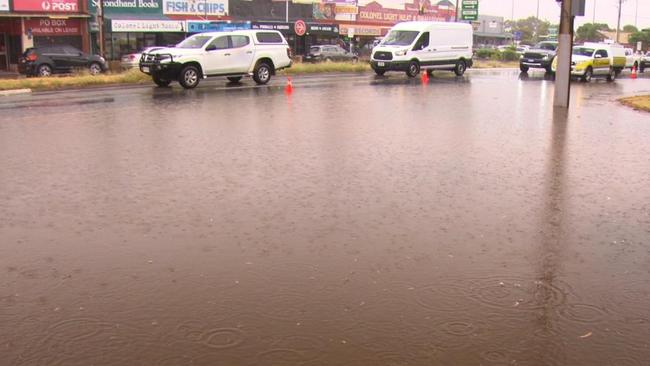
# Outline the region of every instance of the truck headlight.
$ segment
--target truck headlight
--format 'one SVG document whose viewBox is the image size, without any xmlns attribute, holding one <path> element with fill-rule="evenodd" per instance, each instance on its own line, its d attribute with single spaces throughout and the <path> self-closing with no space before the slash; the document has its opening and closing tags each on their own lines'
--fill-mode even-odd
<svg viewBox="0 0 650 366">
<path fill-rule="evenodd" d="M 407 55 L 405 54 L 409 51 L 406 49 L 401 50 L 395 51 L 395 55 L 398 56 L 402 56 Z"/>
<path fill-rule="evenodd" d="M 549 55 L 545 55 L 543 58 L 543 60 L 549 60 Z"/>
</svg>

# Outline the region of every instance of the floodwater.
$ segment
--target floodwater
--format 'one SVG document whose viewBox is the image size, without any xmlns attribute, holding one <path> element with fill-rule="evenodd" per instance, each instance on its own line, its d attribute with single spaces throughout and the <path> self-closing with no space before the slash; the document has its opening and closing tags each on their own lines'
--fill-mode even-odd
<svg viewBox="0 0 650 366">
<path fill-rule="evenodd" d="M 581 365 L 642 366 L 650 360 L 650 116 L 618 105 L 617 96 L 650 91 L 648 79 L 573 84 L 573 106 L 568 114 L 552 110 L 553 81 L 503 72 L 481 72 L 458 79 L 439 74 L 425 85 L 396 74 L 384 79 L 367 75 L 296 78 L 292 95 L 285 95 L 280 79 L 271 88 L 205 83 L 197 90 L 138 88 L 63 92 L 0 98 L 0 365 L 351 365 Z"/>
</svg>

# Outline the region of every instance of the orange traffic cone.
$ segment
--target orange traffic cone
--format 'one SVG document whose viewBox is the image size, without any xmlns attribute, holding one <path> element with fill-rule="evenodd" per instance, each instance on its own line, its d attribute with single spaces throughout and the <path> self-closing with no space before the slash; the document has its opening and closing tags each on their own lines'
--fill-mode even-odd
<svg viewBox="0 0 650 366">
<path fill-rule="evenodd" d="M 633 64 L 631 78 L 633 79 L 637 79 L 637 68 L 636 63 L 634 66 Z"/>
<path fill-rule="evenodd" d="M 288 77 L 287 79 L 287 83 L 285 87 L 285 93 L 290 94 L 292 93 L 293 89 L 291 77 Z"/>
<path fill-rule="evenodd" d="M 428 73 L 426 70 L 422 72 L 421 76 L 421 80 L 423 84 L 425 84 L 429 82 L 429 78 Z"/>
</svg>

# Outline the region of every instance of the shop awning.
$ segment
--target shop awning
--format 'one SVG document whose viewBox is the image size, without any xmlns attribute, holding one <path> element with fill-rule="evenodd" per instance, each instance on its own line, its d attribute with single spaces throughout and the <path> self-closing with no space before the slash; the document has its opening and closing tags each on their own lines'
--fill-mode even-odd
<svg viewBox="0 0 650 366">
<path fill-rule="evenodd" d="M 89 18 L 92 16 L 88 14 L 56 14 L 26 13 L 0 13 L 0 18 L 6 17 L 19 18 L 43 18 L 58 19 L 81 18 Z"/>
<path fill-rule="evenodd" d="M 494 33 L 478 32 L 474 32 L 474 36 L 481 37 L 490 38 L 494 38 L 509 39 L 513 38 L 513 35 L 508 33 Z"/>
</svg>

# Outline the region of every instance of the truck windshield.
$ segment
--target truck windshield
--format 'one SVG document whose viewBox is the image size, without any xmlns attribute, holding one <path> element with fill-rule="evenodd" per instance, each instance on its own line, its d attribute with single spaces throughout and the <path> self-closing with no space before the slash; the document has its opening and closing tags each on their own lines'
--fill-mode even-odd
<svg viewBox="0 0 650 366">
<path fill-rule="evenodd" d="M 180 48 L 186 48 L 197 49 L 203 47 L 206 43 L 206 42 L 212 38 L 211 36 L 193 36 L 186 39 L 180 43 L 175 47 Z"/>
<path fill-rule="evenodd" d="M 539 49 L 555 51 L 557 47 L 557 45 L 553 43 L 543 42 L 539 42 L 541 43 L 536 44 L 534 48 Z"/>
<path fill-rule="evenodd" d="M 411 45 L 419 33 L 418 31 L 405 31 L 393 30 L 385 37 L 381 44 L 384 45 L 389 45 L 406 46 Z"/>
<path fill-rule="evenodd" d="M 592 56 L 594 52 L 594 49 L 581 47 L 574 47 L 573 50 L 573 55 L 577 55 L 589 57 L 593 57 Z"/>
</svg>

